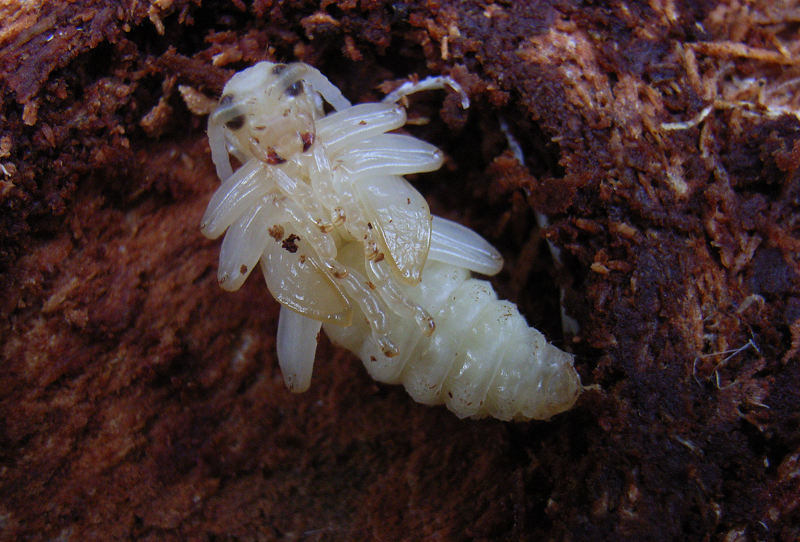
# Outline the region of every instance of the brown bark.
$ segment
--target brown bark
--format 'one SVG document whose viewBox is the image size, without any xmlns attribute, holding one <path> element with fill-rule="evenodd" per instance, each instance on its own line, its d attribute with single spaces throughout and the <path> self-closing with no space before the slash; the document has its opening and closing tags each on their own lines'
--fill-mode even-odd
<svg viewBox="0 0 800 542">
<path fill-rule="evenodd" d="M 0 539 L 88 539 L 529 540 L 790 540 L 800 538 L 800 413 L 800 98 L 800 14 L 791 2 L 488 2 L 242 1 L 6 2 L 0 9 L 0 517 Z M 214 98 L 232 73 L 262 59 L 312 62 L 354 101 L 378 100 L 390 83 L 412 74 L 449 73 L 463 84 L 473 100 L 469 112 L 461 112 L 454 97 L 433 93 L 413 99 L 409 115 L 431 120 L 407 130 L 443 148 L 448 157 L 444 170 L 414 179 L 437 214 L 460 220 L 487 236 L 505 254 L 506 269 L 494 282 L 550 339 L 575 352 L 583 381 L 600 389 L 585 392 L 575 409 L 545 424 L 460 421 L 445 409 L 416 405 L 400 388 L 375 384 L 354 357 L 322 340 L 310 392 L 294 396 L 285 390 L 273 352 L 277 307 L 258 276 L 233 295 L 219 290 L 215 274 L 219 243 L 203 239 L 197 222 L 216 184 L 201 114 L 202 94 Z M 559 288 L 581 331 L 574 337 L 560 337 Z M 503 119 L 522 147 L 527 165 L 515 161 L 499 124 Z M 563 266 L 552 263 L 544 237 L 562 250 Z M 534 210 L 551 216 L 545 232 L 535 227 Z"/>
</svg>

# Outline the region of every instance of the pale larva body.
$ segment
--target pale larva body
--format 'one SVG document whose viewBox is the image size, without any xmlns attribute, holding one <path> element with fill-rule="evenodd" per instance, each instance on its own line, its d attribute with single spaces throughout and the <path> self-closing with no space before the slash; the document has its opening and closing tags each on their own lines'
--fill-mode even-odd
<svg viewBox="0 0 800 542">
<path fill-rule="evenodd" d="M 405 346 L 397 356 L 387 357 L 370 333 L 365 319 L 356 315 L 351 326 L 324 324 L 324 329 L 330 340 L 358 354 L 373 379 L 390 384 L 402 384 L 416 402 L 433 405 L 443 403 L 460 417 L 480 417 L 488 415 L 501 419 L 546 419 L 571 407 L 580 391 L 580 383 L 572 365 L 572 356 L 549 344 L 541 333 L 528 325 L 513 303 L 498 299 L 490 283 L 473 278 L 466 268 L 429 260 L 425 265 L 420 283 L 406 288 L 404 293 L 430 313 L 436 322 L 436 332 L 429 337 L 422 334 L 414 322 L 396 317 L 390 329 L 390 339 Z M 349 265 L 358 266 L 358 249 L 349 244 L 341 249 L 340 258 Z"/>
<path fill-rule="evenodd" d="M 299 63 L 286 65 L 263 62 L 235 75 L 226 85 L 220 103 L 209 119 L 209 139 L 215 166 L 223 183 L 212 198 L 202 222 L 203 233 L 214 239 L 227 230 L 221 251 L 218 276 L 223 289 L 237 290 L 259 262 L 270 292 L 282 304 L 277 339 L 278 358 L 288 388 L 303 392 L 309 387 L 320 326 L 333 341 L 358 354 L 373 377 L 386 383 L 403 383 L 415 400 L 428 404 L 444 403 L 460 417 L 493 416 L 502 419 L 546 419 L 571 407 L 582 389 L 570 355 L 550 345 L 538 331 L 529 327 L 512 303 L 498 300 L 489 283 L 470 278 L 470 271 L 495 275 L 503 265 L 498 252 L 478 234 L 453 222 L 431 216 L 425 199 L 401 176 L 438 169 L 443 161 L 439 149 L 409 136 L 387 133 L 405 124 L 405 109 L 395 103 L 405 94 L 448 85 L 463 93 L 453 80 L 435 77 L 401 87 L 382 102 L 351 106 L 335 86 L 311 66 Z M 231 169 L 229 153 L 242 164 L 235 172 Z M 323 99 L 336 110 L 325 115 Z"/>
</svg>

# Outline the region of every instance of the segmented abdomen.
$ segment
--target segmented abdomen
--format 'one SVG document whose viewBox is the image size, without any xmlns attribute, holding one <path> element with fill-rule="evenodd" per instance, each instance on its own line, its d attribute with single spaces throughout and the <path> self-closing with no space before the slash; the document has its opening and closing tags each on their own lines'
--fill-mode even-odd
<svg viewBox="0 0 800 542">
<path fill-rule="evenodd" d="M 472 278 L 466 269 L 430 260 L 425 264 L 420 284 L 405 287 L 403 293 L 424 307 L 436 322 L 436 332 L 430 337 L 423 335 L 413 321 L 393 315 L 389 326 L 392 342 L 402 346 L 397 356 L 387 357 L 371 334 L 365 318 L 357 312 L 350 327 L 326 323 L 323 328 L 330 339 L 358 355 L 373 378 L 389 384 L 402 384 L 416 401 L 426 404 L 444 404 L 460 417 L 478 417 L 491 416 L 501 419 L 545 419 L 569 409 L 575 402 L 581 390 L 580 380 L 573 366 L 573 357 L 548 343 L 542 334 L 528 325 L 513 303 L 498 299 L 489 282 Z M 359 266 L 359 247 L 349 245 L 340 252 L 340 259 L 350 265 Z"/>
</svg>

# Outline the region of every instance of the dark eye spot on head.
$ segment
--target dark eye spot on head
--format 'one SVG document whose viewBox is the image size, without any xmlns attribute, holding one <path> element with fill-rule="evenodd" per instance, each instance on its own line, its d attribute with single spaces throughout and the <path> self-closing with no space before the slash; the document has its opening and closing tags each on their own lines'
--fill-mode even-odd
<svg viewBox="0 0 800 542">
<path fill-rule="evenodd" d="M 230 129 L 235 131 L 241 129 L 244 124 L 245 120 L 245 116 L 241 113 L 225 123 L 225 126 Z"/>
<path fill-rule="evenodd" d="M 225 94 L 227 95 L 222 96 L 219 103 L 219 106 L 226 106 L 232 104 L 233 100 L 233 96 L 229 94 Z"/>
<path fill-rule="evenodd" d="M 287 69 L 288 66 L 285 64 L 277 64 L 272 67 L 272 72 L 275 76 L 280 74 Z"/>
<path fill-rule="evenodd" d="M 304 85 L 302 81 L 296 81 L 286 89 L 285 93 L 289 96 L 294 97 L 298 96 L 300 94 L 304 91 Z"/>
</svg>

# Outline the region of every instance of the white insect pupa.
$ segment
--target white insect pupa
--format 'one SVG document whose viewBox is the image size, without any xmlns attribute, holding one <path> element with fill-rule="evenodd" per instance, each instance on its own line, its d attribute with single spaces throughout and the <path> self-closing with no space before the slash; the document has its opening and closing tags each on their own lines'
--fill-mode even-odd
<svg viewBox="0 0 800 542">
<path fill-rule="evenodd" d="M 410 93 L 449 86 L 461 94 L 464 108 L 469 102 L 457 82 L 443 76 L 403 85 L 380 102 L 352 105 L 330 81 L 309 64 L 261 62 L 231 77 L 209 119 L 208 134 L 213 160 L 222 184 L 212 197 L 202 221 L 202 233 L 214 239 L 226 232 L 221 248 L 218 276 L 222 288 L 236 291 L 259 262 L 270 292 L 281 304 L 277 341 L 278 360 L 288 388 L 297 393 L 309 388 L 319 330 L 322 326 L 332 341 L 359 355 L 372 377 L 385 383 L 402 383 L 418 403 L 444 404 L 460 417 L 492 416 L 504 420 L 547 419 L 572 407 L 582 388 L 571 356 L 548 343 L 540 332 L 528 325 L 512 302 L 498 300 L 489 282 L 471 278 L 471 271 L 493 276 L 502 268 L 502 256 L 474 231 L 431 214 L 425 200 L 402 175 L 437 170 L 444 160 L 438 148 L 412 137 L 390 132 L 406 124 L 406 110 L 396 102 Z M 234 172 L 229 156 L 241 164 Z M 334 109 L 326 115 L 324 102 Z"/>
</svg>

